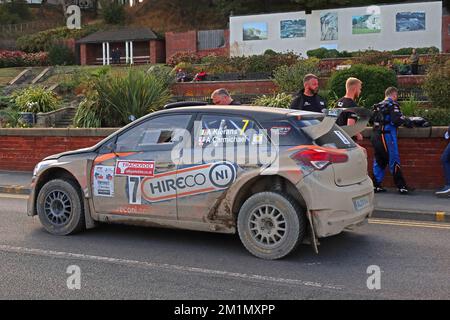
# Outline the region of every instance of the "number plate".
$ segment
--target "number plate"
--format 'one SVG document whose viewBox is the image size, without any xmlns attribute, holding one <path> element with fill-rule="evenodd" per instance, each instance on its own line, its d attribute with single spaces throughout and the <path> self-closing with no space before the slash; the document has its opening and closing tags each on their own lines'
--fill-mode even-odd
<svg viewBox="0 0 450 320">
<path fill-rule="evenodd" d="M 354 207 L 356 211 L 360 211 L 366 208 L 370 205 L 369 196 L 365 196 L 361 197 L 353 199 L 353 201 Z"/>
</svg>

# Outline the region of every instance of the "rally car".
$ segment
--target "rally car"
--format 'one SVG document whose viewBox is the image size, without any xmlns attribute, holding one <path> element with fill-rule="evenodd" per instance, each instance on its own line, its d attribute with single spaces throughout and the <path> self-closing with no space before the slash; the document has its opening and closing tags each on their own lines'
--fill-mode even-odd
<svg viewBox="0 0 450 320">
<path fill-rule="evenodd" d="M 351 136 L 366 125 L 341 128 L 334 124 L 341 111 L 330 110 L 323 114 L 287 109 L 250 106 L 212 106 L 199 103 L 184 103 L 167 106 L 162 110 L 143 117 L 124 127 L 92 147 L 50 156 L 38 164 L 33 172 L 32 189 L 28 203 L 28 216 L 38 215 L 43 226 L 50 234 L 67 235 L 95 227 L 99 223 L 117 223 L 238 234 L 245 248 L 255 256 L 266 259 L 277 259 L 287 256 L 302 242 L 311 243 L 317 252 L 317 239 L 337 234 L 348 228 L 362 224 L 371 216 L 374 206 L 373 184 L 367 173 L 367 156 L 365 149 L 354 143 Z"/>
</svg>

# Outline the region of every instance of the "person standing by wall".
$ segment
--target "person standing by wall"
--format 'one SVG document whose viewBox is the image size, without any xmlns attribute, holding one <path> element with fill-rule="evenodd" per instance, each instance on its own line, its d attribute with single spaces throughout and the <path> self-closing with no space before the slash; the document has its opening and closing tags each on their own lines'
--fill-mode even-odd
<svg viewBox="0 0 450 320">
<path fill-rule="evenodd" d="M 346 80 L 346 95 L 337 101 L 337 108 L 354 108 L 359 107 L 355 101 L 361 94 L 362 88 L 362 81 L 356 78 L 351 77 Z M 353 125 L 357 122 L 358 118 L 356 114 L 349 112 L 343 111 L 339 117 L 336 122 L 337 125 L 342 126 L 348 126 Z M 359 141 L 363 140 L 363 137 L 361 133 L 356 134 L 356 139 Z"/>
<path fill-rule="evenodd" d="M 444 170 L 445 176 L 445 186 L 440 190 L 435 193 L 436 196 L 441 197 L 449 197 L 450 195 L 450 143 L 448 143 L 442 155 L 441 159 Z M 445 139 L 449 140 L 450 138 L 450 124 L 449 126 L 446 133 L 445 134 Z"/>
<path fill-rule="evenodd" d="M 397 101 L 398 97 L 398 89 L 394 87 L 388 87 L 385 92 L 385 100 L 374 106 L 374 113 L 373 117 L 374 121 L 373 132 L 371 140 L 374 150 L 374 162 L 373 166 L 374 184 L 374 193 L 387 191 L 381 186 L 385 175 L 385 170 L 388 165 L 391 173 L 393 176 L 395 185 L 396 185 L 400 194 L 408 194 L 410 191 L 407 186 L 401 170 L 397 138 L 397 128 L 402 125 L 407 123 L 408 119 L 401 113 L 400 106 Z"/>
<path fill-rule="evenodd" d="M 413 75 L 417 75 L 418 73 L 419 60 L 420 58 L 419 54 L 418 54 L 416 49 L 414 48 L 410 57 L 409 60 L 411 67 L 411 74 Z"/>
<path fill-rule="evenodd" d="M 319 88 L 319 84 L 318 77 L 313 74 L 307 74 L 303 80 L 303 85 L 304 87 L 297 95 L 293 100 L 290 107 L 292 109 L 302 110 L 316 112 L 321 113 L 323 109 L 327 108 L 325 100 L 320 96 L 318 94 Z"/>
</svg>

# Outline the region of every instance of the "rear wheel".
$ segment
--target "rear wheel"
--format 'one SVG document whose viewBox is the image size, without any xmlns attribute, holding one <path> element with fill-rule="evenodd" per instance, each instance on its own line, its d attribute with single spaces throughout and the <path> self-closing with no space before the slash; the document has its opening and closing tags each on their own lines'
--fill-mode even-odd
<svg viewBox="0 0 450 320">
<path fill-rule="evenodd" d="M 239 212 L 237 224 L 240 238 L 247 250 L 254 255 L 260 258 L 273 260 L 285 257 L 293 251 L 304 238 L 306 231 L 306 220 L 302 209 L 296 202 L 287 195 L 273 192 L 264 192 L 255 194 L 245 201 Z"/>
<path fill-rule="evenodd" d="M 73 182 L 69 180 L 63 180 L 57 179 L 47 182 L 41 189 L 37 198 L 37 213 L 42 224 L 49 233 L 57 235 L 69 235 L 80 231 L 85 228 L 84 212 L 82 198 L 80 194 L 78 186 Z"/>
</svg>

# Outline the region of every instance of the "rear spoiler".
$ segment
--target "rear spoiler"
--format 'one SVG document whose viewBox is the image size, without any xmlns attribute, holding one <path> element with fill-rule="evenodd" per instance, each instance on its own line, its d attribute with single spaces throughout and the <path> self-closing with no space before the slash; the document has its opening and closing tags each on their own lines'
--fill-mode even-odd
<svg viewBox="0 0 450 320">
<path fill-rule="evenodd" d="M 361 132 L 366 128 L 371 116 L 372 112 L 365 108 L 358 107 L 354 108 L 351 108 L 343 109 L 344 111 L 342 112 L 350 112 L 356 114 L 358 118 L 357 122 L 353 125 L 349 126 L 342 126 L 341 129 L 345 131 L 350 137 L 354 137 L 357 134 Z"/>
<path fill-rule="evenodd" d="M 342 126 L 341 128 L 351 137 L 364 130 L 366 127 L 372 113 L 367 109 L 358 107 L 359 108 L 346 108 L 328 109 L 324 110 L 325 118 L 319 124 L 312 126 L 307 127 L 303 127 L 302 130 L 304 132 L 314 140 L 318 139 L 327 133 L 331 130 L 336 121 L 343 112 L 350 112 L 356 114 L 358 117 L 356 124 L 351 126 Z"/>
</svg>

